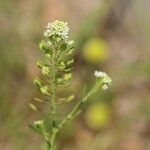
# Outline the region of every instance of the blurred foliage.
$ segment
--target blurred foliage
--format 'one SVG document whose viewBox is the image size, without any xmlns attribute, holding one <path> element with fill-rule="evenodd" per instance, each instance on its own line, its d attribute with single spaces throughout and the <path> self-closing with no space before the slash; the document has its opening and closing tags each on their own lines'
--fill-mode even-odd
<svg viewBox="0 0 150 150">
<path fill-rule="evenodd" d="M 110 116 L 111 112 L 110 108 L 106 105 L 108 104 L 97 103 L 95 103 L 91 105 L 88 108 L 88 109 L 85 114 L 85 120 L 87 124 L 90 128 L 95 129 L 95 130 L 100 129 L 106 126 L 110 122 L 111 114 Z"/>
<path fill-rule="evenodd" d="M 83 47 L 82 54 L 84 59 L 89 63 L 93 64 L 97 64 L 104 61 L 105 59 L 106 61 L 107 54 L 107 50 L 106 46 L 107 47 L 105 42 L 102 40 L 98 38 L 91 38 L 93 39 L 89 39 L 85 44 Z"/>
</svg>

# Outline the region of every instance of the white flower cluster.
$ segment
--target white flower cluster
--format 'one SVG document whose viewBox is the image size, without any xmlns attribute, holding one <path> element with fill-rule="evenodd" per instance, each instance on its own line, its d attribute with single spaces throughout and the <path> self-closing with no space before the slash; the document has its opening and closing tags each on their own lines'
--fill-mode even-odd
<svg viewBox="0 0 150 150">
<path fill-rule="evenodd" d="M 97 78 L 102 78 L 102 88 L 103 90 L 107 90 L 110 85 L 111 85 L 112 80 L 105 72 L 97 71 L 96 69 L 95 73 L 94 73 Z"/>
<path fill-rule="evenodd" d="M 53 35 L 57 35 L 61 38 L 64 39 L 68 39 L 68 34 L 69 30 L 68 23 L 61 21 L 56 20 L 55 22 L 51 23 L 49 22 L 47 26 L 46 27 L 46 31 L 43 32 L 45 33 L 43 33 L 45 37 L 49 37 Z"/>
</svg>

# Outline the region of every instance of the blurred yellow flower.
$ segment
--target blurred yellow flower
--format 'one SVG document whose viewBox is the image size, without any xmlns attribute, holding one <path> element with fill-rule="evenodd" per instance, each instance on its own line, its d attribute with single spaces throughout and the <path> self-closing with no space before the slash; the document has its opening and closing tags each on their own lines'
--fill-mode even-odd
<svg viewBox="0 0 150 150">
<path fill-rule="evenodd" d="M 111 119 L 111 115 L 110 108 L 105 104 L 95 103 L 97 104 L 93 104 L 90 106 L 89 107 L 84 116 L 85 118 L 86 124 L 91 128 L 96 130 L 106 126 L 110 121 Z"/>
<path fill-rule="evenodd" d="M 107 56 L 107 46 L 105 42 L 106 41 L 101 40 L 103 39 L 97 38 L 91 38 L 93 39 L 89 39 L 85 44 L 83 47 L 82 53 L 83 59 L 84 59 L 89 63 L 95 64 L 103 61 L 106 60 Z"/>
</svg>

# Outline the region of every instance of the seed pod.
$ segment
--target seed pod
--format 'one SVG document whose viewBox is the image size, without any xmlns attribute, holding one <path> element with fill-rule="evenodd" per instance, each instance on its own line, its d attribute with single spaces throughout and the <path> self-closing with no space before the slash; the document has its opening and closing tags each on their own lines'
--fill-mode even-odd
<svg viewBox="0 0 150 150">
<path fill-rule="evenodd" d="M 67 67 L 71 67 L 73 65 L 74 61 L 74 59 L 71 60 L 67 62 Z"/>
<path fill-rule="evenodd" d="M 70 67 L 72 68 L 66 68 L 65 71 L 67 73 L 72 72 L 70 71 L 74 68 Z"/>
<path fill-rule="evenodd" d="M 33 83 L 39 87 L 42 86 L 41 80 L 37 77 L 36 77 L 33 82 L 35 82 Z"/>
<path fill-rule="evenodd" d="M 37 64 L 38 68 L 41 69 L 42 69 L 43 65 L 41 61 L 39 60 L 38 59 Z"/>
<path fill-rule="evenodd" d="M 38 111 L 37 107 L 33 104 L 31 103 L 28 104 L 30 108 L 34 111 Z"/>
<path fill-rule="evenodd" d="M 68 73 L 64 75 L 64 80 L 67 81 L 71 79 L 72 75 L 71 73 Z"/>
<path fill-rule="evenodd" d="M 44 40 L 42 40 L 39 44 L 39 48 L 42 50 L 46 50 L 47 48 L 46 44 Z"/>
<path fill-rule="evenodd" d="M 67 49 L 67 45 L 68 44 L 64 43 L 60 46 L 60 50 L 63 51 Z"/>
<path fill-rule="evenodd" d="M 75 97 L 75 95 L 73 94 L 69 96 L 66 100 L 68 102 L 72 101 Z"/>
<path fill-rule="evenodd" d="M 64 62 L 65 61 L 61 61 L 59 64 L 58 68 L 61 70 L 64 70 L 66 66 Z"/>
<path fill-rule="evenodd" d="M 49 75 L 50 71 L 48 66 L 43 66 L 42 69 L 42 74 L 45 75 Z"/>
<path fill-rule="evenodd" d="M 40 87 L 40 90 L 43 95 L 50 95 L 49 92 L 49 90 L 47 86 L 45 85 L 44 85 Z"/>
<path fill-rule="evenodd" d="M 52 50 L 50 49 L 46 49 L 45 52 L 46 57 L 49 59 L 51 59 L 52 55 Z"/>
<path fill-rule="evenodd" d="M 42 102 L 44 101 L 40 99 L 35 97 L 34 100 L 36 100 L 36 101 L 41 103 Z"/>
</svg>

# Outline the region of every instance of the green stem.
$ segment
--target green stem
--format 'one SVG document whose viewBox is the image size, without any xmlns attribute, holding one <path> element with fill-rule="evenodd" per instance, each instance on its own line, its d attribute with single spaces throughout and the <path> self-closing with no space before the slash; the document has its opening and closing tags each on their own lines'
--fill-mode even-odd
<svg viewBox="0 0 150 150">
<path fill-rule="evenodd" d="M 51 88 L 52 92 L 51 99 L 51 107 L 50 111 L 51 109 L 52 123 L 52 127 L 51 136 L 48 143 L 49 143 L 49 147 L 48 145 L 49 149 L 47 150 L 55 150 L 55 142 L 57 134 L 57 130 L 56 119 L 56 114 L 57 116 L 56 111 L 56 106 L 57 108 L 56 103 L 56 72 L 57 68 L 56 63 L 56 59 L 55 61 L 56 53 L 54 49 L 53 58 L 53 62 L 52 60 L 53 65 L 51 66 L 53 66 L 52 73 L 52 79 Z"/>
<path fill-rule="evenodd" d="M 53 87 L 51 99 L 51 108 L 52 122 L 52 126 L 55 127 L 56 127 L 56 108 L 55 95 L 56 90 L 55 89 L 55 85 L 53 85 Z"/>
<path fill-rule="evenodd" d="M 53 127 L 52 129 L 52 133 L 50 138 L 50 142 L 49 142 L 50 144 L 48 145 L 50 145 L 48 150 L 56 150 L 55 147 L 55 141 L 57 136 L 59 132 L 65 125 L 66 123 L 67 125 L 67 122 L 73 119 L 76 115 L 76 113 L 77 115 L 79 111 L 78 111 L 82 104 L 93 94 L 93 90 L 91 90 L 83 99 L 76 104 L 72 110 L 67 116 L 58 126 L 59 127 Z"/>
<path fill-rule="evenodd" d="M 61 129 L 70 121 L 72 120 L 81 112 L 80 109 L 83 103 L 85 103 L 91 95 L 93 95 L 98 90 L 102 83 L 101 81 L 100 83 L 95 85 L 88 94 L 75 105 L 72 110 L 65 118 L 58 126 L 59 127 L 53 127 L 52 132 L 52 134 L 50 140 L 50 146 L 51 146 L 49 150 L 56 150 L 55 143 L 56 138 Z"/>
<path fill-rule="evenodd" d="M 50 140 L 50 149 L 48 150 L 56 150 L 56 142 L 55 144 L 57 133 L 58 133 L 58 129 L 57 128 L 53 128 L 52 133 Z"/>
<path fill-rule="evenodd" d="M 52 127 L 55 128 L 56 128 L 56 104 L 55 100 L 56 90 L 56 68 L 57 70 L 55 59 L 56 55 L 55 46 L 54 48 L 54 49 L 53 53 L 54 51 L 53 56 L 52 64 L 53 62 L 52 67 L 53 67 L 52 72 L 52 81 L 51 86 L 52 90 L 51 88 L 52 91 L 51 100 L 51 108 L 52 122 Z"/>
<path fill-rule="evenodd" d="M 72 110 L 66 117 L 59 125 L 58 127 L 59 131 L 71 120 L 75 118 L 73 117 L 76 117 L 80 112 L 80 107 L 81 107 L 83 103 L 85 103 L 90 96 L 96 92 L 96 86 L 94 86 L 88 94 L 81 100 L 76 104 Z"/>
</svg>

